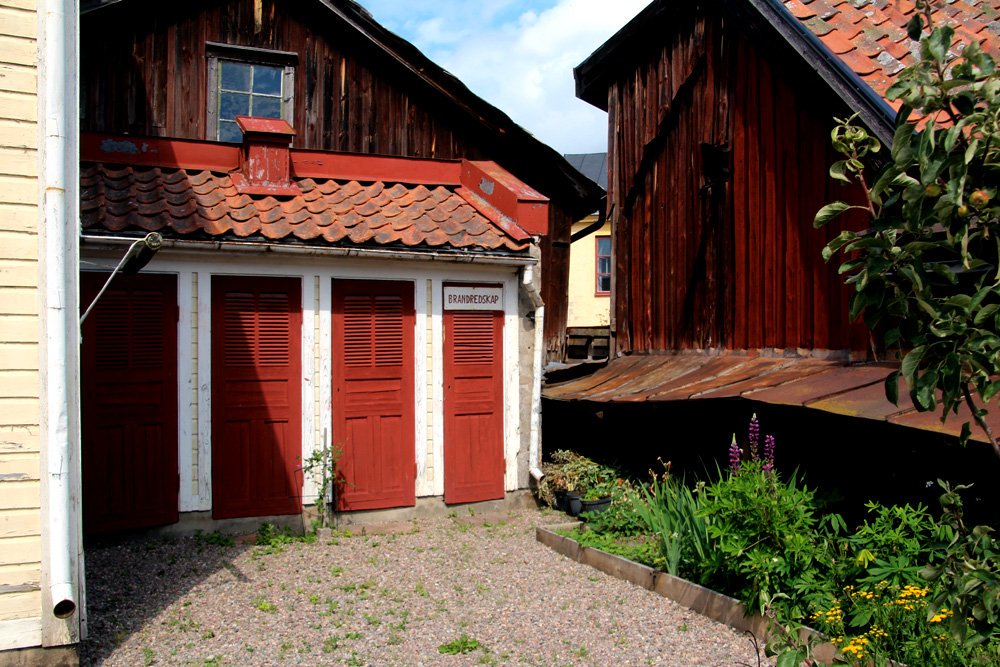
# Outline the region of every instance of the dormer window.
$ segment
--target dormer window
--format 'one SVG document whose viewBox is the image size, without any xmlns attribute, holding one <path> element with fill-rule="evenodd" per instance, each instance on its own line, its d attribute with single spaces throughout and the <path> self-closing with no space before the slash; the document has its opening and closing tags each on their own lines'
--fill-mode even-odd
<svg viewBox="0 0 1000 667">
<path fill-rule="evenodd" d="M 242 134 L 236 122 L 236 116 L 247 116 L 283 119 L 291 123 L 293 110 L 294 66 L 298 56 L 292 53 L 210 43 L 208 47 L 208 90 L 207 139 L 228 142 L 241 142 Z"/>
</svg>

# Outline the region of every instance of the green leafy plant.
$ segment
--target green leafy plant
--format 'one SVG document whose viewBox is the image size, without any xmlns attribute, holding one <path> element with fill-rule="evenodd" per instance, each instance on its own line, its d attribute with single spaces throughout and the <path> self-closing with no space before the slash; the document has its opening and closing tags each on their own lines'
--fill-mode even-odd
<svg viewBox="0 0 1000 667">
<path fill-rule="evenodd" d="M 898 401 L 898 377 L 905 378 L 915 408 L 928 412 L 940 405 L 942 421 L 964 402 L 1000 457 L 1000 443 L 983 417 L 986 407 L 1000 390 L 1000 229 L 996 182 L 1000 158 L 1000 80 L 994 62 L 974 40 L 962 49 L 953 47 L 954 30 L 949 26 L 932 26 L 930 1 L 917 0 L 918 11 L 908 27 L 911 39 L 919 39 L 924 26 L 932 28 L 920 41 L 919 61 L 900 72 L 886 96 L 901 102 L 888 163 L 871 185 L 865 170 L 882 145 L 851 119 L 839 120 L 832 134 L 833 147 L 845 157 L 830 168 L 832 178 L 859 186 L 865 196 L 862 205 L 839 201 L 826 205 L 816 214 L 815 225 L 820 227 L 847 210 L 862 210 L 872 222 L 867 231 L 843 231 L 822 251 L 827 260 L 840 251 L 845 260 L 839 270 L 855 289 L 850 308 L 852 318 L 862 315 L 868 328 L 879 333 L 886 350 L 895 351 L 902 364 L 886 381 L 886 395 L 894 403 Z M 920 110 L 922 127 L 910 120 L 914 109 Z M 972 433 L 968 421 L 962 429 L 963 442 Z"/>
<path fill-rule="evenodd" d="M 676 576 L 683 576 L 704 582 L 705 575 L 718 567 L 717 554 L 708 527 L 710 518 L 699 511 L 698 496 L 680 480 L 670 475 L 668 464 L 663 464 L 664 472 L 658 476 L 652 471 L 649 485 L 640 487 L 640 493 L 632 498 L 632 509 L 638 520 L 645 529 L 654 535 L 667 572 Z"/>
<path fill-rule="evenodd" d="M 477 640 L 468 636 L 466 633 L 462 633 L 459 638 L 447 643 L 441 644 L 438 648 L 439 653 L 450 655 L 467 654 L 480 649 L 484 649 L 483 645 Z"/>
<path fill-rule="evenodd" d="M 800 483 L 795 473 L 785 482 L 773 468 L 774 438 L 767 438 L 769 456 L 754 458 L 751 438 L 750 459 L 743 459 L 734 437 L 730 452 L 730 469 L 717 482 L 706 487 L 700 502 L 699 515 L 707 520 L 707 532 L 719 554 L 704 574 L 704 579 L 733 593 L 750 609 L 761 613 L 776 612 L 782 619 L 793 622 L 804 617 L 810 599 L 828 587 L 825 574 L 830 568 L 830 556 L 826 540 L 818 539 L 820 525 L 814 492 Z"/>
<path fill-rule="evenodd" d="M 948 628 L 952 638 L 966 645 L 992 645 L 995 657 L 1000 663 L 1000 545 L 993 536 L 993 528 L 981 525 L 970 529 L 964 524 L 962 502 L 959 492 L 968 486 L 951 487 L 948 483 L 938 481 L 944 492 L 940 497 L 943 513 L 938 532 L 941 542 L 939 558 L 920 573 L 924 578 L 935 584 L 938 592 L 931 601 L 930 612 L 939 614 L 946 609 L 952 612 Z"/>
<path fill-rule="evenodd" d="M 305 474 L 312 476 L 316 485 L 316 505 L 318 517 L 318 525 L 321 529 L 330 527 L 331 518 L 336 519 L 337 494 L 344 482 L 343 477 L 340 473 L 338 466 L 343 454 L 343 449 L 336 445 L 325 444 L 313 450 L 309 457 L 303 460 L 301 468 Z"/>
</svg>

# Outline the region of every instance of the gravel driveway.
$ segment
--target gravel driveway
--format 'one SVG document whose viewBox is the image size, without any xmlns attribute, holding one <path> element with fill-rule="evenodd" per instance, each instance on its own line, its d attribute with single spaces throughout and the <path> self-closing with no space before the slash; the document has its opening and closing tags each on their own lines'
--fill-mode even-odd
<svg viewBox="0 0 1000 667">
<path fill-rule="evenodd" d="M 563 516 L 524 510 L 478 517 L 465 510 L 448 518 L 418 520 L 396 533 L 338 536 L 329 543 L 294 543 L 278 549 L 241 545 L 223 546 L 200 537 L 90 547 L 86 552 L 89 638 L 81 647 L 82 665 L 207 665 L 589 665 L 758 666 L 757 655 L 748 638 L 647 591 L 564 558 L 535 541 L 534 526 L 564 520 Z"/>
</svg>

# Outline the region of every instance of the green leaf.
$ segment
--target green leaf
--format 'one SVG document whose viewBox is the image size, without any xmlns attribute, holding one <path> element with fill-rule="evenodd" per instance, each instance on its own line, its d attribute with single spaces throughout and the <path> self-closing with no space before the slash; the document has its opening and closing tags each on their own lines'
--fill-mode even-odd
<svg viewBox="0 0 1000 667">
<path fill-rule="evenodd" d="M 1000 304 L 994 304 L 989 304 L 978 311 L 974 319 L 974 324 L 979 325 L 981 324 L 989 318 L 995 315 L 998 310 L 1000 310 Z"/>
<path fill-rule="evenodd" d="M 835 201 L 821 208 L 817 213 L 814 220 L 814 227 L 818 228 L 823 226 L 845 211 L 852 208 L 856 208 L 842 201 Z"/>
<path fill-rule="evenodd" d="M 907 34 L 911 40 L 917 41 L 920 40 L 922 28 L 922 21 L 919 14 L 914 14 L 914 15 L 907 24 L 906 27 Z"/>
<path fill-rule="evenodd" d="M 807 655 L 804 653 L 793 649 L 789 649 L 778 657 L 776 663 L 776 667 L 798 667 L 803 661 L 807 659 Z"/>
<path fill-rule="evenodd" d="M 829 170 L 830 177 L 848 184 L 852 181 L 850 179 L 846 174 L 848 163 L 845 159 L 832 164 Z"/>
<path fill-rule="evenodd" d="M 899 401 L 898 390 L 898 381 L 900 373 L 899 371 L 894 371 L 888 375 L 885 381 L 885 393 L 887 400 L 897 406 Z"/>
<path fill-rule="evenodd" d="M 915 385 L 914 376 L 916 371 L 926 351 L 926 346 L 917 346 L 908 352 L 902 361 L 900 371 L 907 382 L 911 387 Z"/>
<path fill-rule="evenodd" d="M 965 152 L 964 157 L 964 161 L 966 165 L 970 164 L 974 158 L 979 144 L 979 138 L 972 140 L 969 145 Z"/>
</svg>

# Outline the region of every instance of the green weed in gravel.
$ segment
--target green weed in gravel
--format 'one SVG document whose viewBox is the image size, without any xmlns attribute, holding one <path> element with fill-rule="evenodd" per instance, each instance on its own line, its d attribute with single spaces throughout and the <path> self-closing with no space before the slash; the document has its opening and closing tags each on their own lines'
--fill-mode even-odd
<svg viewBox="0 0 1000 667">
<path fill-rule="evenodd" d="M 479 649 L 483 649 L 483 645 L 477 640 L 468 636 L 466 633 L 462 633 L 459 638 L 450 642 L 442 644 L 437 648 L 440 653 L 448 655 L 467 654 Z"/>
</svg>

